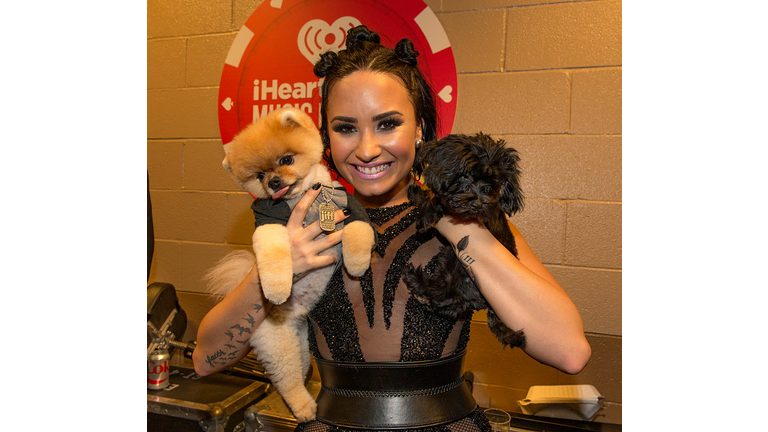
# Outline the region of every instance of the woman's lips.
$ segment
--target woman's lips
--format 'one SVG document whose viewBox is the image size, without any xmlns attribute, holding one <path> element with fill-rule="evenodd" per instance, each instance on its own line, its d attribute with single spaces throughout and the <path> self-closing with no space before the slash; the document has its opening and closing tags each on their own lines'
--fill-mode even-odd
<svg viewBox="0 0 768 432">
<path fill-rule="evenodd" d="M 353 171 L 359 178 L 367 180 L 372 180 L 380 178 L 384 176 L 392 166 L 392 162 L 384 162 L 386 163 L 368 164 L 351 164 Z"/>
</svg>

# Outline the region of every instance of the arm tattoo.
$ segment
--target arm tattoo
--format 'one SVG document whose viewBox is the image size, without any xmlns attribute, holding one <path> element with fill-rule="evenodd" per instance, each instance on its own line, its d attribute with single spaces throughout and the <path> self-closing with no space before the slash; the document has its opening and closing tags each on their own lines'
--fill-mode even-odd
<svg viewBox="0 0 768 432">
<path fill-rule="evenodd" d="M 456 248 L 456 253 L 459 260 L 464 267 L 468 274 L 471 279 L 475 282 L 475 277 L 471 268 L 471 264 L 475 263 L 475 259 L 465 252 L 463 251 L 467 248 L 469 241 L 469 236 L 465 236 L 457 243 Z"/>
<path fill-rule="evenodd" d="M 254 317 L 249 314 L 251 313 L 246 313 L 247 317 L 242 319 L 252 326 L 256 325 L 255 324 L 255 318 L 252 318 Z"/>
<path fill-rule="evenodd" d="M 242 337 L 244 332 L 245 333 L 251 334 L 251 329 L 240 325 L 241 324 L 235 324 L 224 332 L 225 335 L 229 336 L 229 342 L 235 341 L 241 345 L 245 345 L 249 342 L 247 337 L 243 340 L 235 339 L 235 335 L 232 331 L 233 329 L 237 331 L 237 337 Z M 242 319 L 252 327 L 256 325 L 256 319 L 247 311 Z M 265 307 L 257 303 L 253 303 L 253 309 L 257 313 Z M 225 347 L 234 350 L 230 353 L 230 357 L 232 356 L 232 352 L 237 351 L 237 346 L 230 344 L 224 344 Z"/>
<path fill-rule="evenodd" d="M 236 324 L 232 326 L 231 325 L 230 329 L 234 329 L 240 332 L 237 334 L 239 335 L 236 336 L 241 337 L 244 332 L 250 334 L 251 332 L 251 330 L 238 324 Z"/>
<path fill-rule="evenodd" d="M 207 356 L 206 363 L 208 363 L 212 368 L 215 367 L 215 360 L 226 354 L 223 350 L 219 350 L 211 356 Z"/>
</svg>

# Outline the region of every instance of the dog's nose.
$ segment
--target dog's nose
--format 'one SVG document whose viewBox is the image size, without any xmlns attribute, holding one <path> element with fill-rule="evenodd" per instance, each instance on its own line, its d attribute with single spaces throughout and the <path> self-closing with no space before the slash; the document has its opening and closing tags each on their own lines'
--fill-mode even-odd
<svg viewBox="0 0 768 432">
<path fill-rule="evenodd" d="M 281 178 L 279 177 L 275 177 L 271 179 L 270 179 L 268 183 L 268 185 L 271 189 L 276 190 L 280 187 L 281 183 Z"/>
</svg>

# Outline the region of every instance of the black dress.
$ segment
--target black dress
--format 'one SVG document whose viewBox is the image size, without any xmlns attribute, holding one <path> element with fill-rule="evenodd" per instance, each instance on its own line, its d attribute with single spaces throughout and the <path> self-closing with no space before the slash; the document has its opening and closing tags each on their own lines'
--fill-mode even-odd
<svg viewBox="0 0 768 432">
<path fill-rule="evenodd" d="M 434 228 L 422 233 L 415 229 L 417 215 L 411 202 L 392 207 L 366 210 L 378 234 L 378 246 L 372 257 L 371 268 L 360 278 L 351 278 L 342 267 L 334 274 L 324 296 L 310 314 L 310 347 L 316 357 L 338 361 L 371 362 L 402 362 L 440 359 L 465 350 L 469 339 L 471 316 L 465 320 L 448 320 L 433 314 L 429 309 L 414 298 L 402 278 L 402 270 L 408 262 L 430 269 L 430 263 L 442 247 L 449 247 L 448 243 Z M 478 409 L 465 418 L 446 425 L 429 429 L 444 431 L 491 431 L 490 426 L 482 412 Z M 338 431 L 343 429 L 315 421 L 298 425 L 297 431 L 309 432 Z"/>
</svg>

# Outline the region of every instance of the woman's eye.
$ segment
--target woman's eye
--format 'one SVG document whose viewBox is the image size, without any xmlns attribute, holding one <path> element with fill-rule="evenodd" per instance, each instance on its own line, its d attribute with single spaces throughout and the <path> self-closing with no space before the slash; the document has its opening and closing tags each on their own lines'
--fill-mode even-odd
<svg viewBox="0 0 768 432">
<path fill-rule="evenodd" d="M 333 126 L 333 131 L 337 133 L 344 134 L 354 133 L 356 128 L 352 125 L 348 124 L 337 124 Z"/>
<path fill-rule="evenodd" d="M 283 156 L 278 162 L 278 163 L 280 166 L 284 166 L 293 164 L 293 156 L 287 155 L 288 156 Z"/>
<path fill-rule="evenodd" d="M 392 130 L 399 126 L 403 124 L 402 120 L 397 119 L 393 118 L 389 118 L 382 120 L 379 124 L 379 129 L 386 131 Z"/>
</svg>

